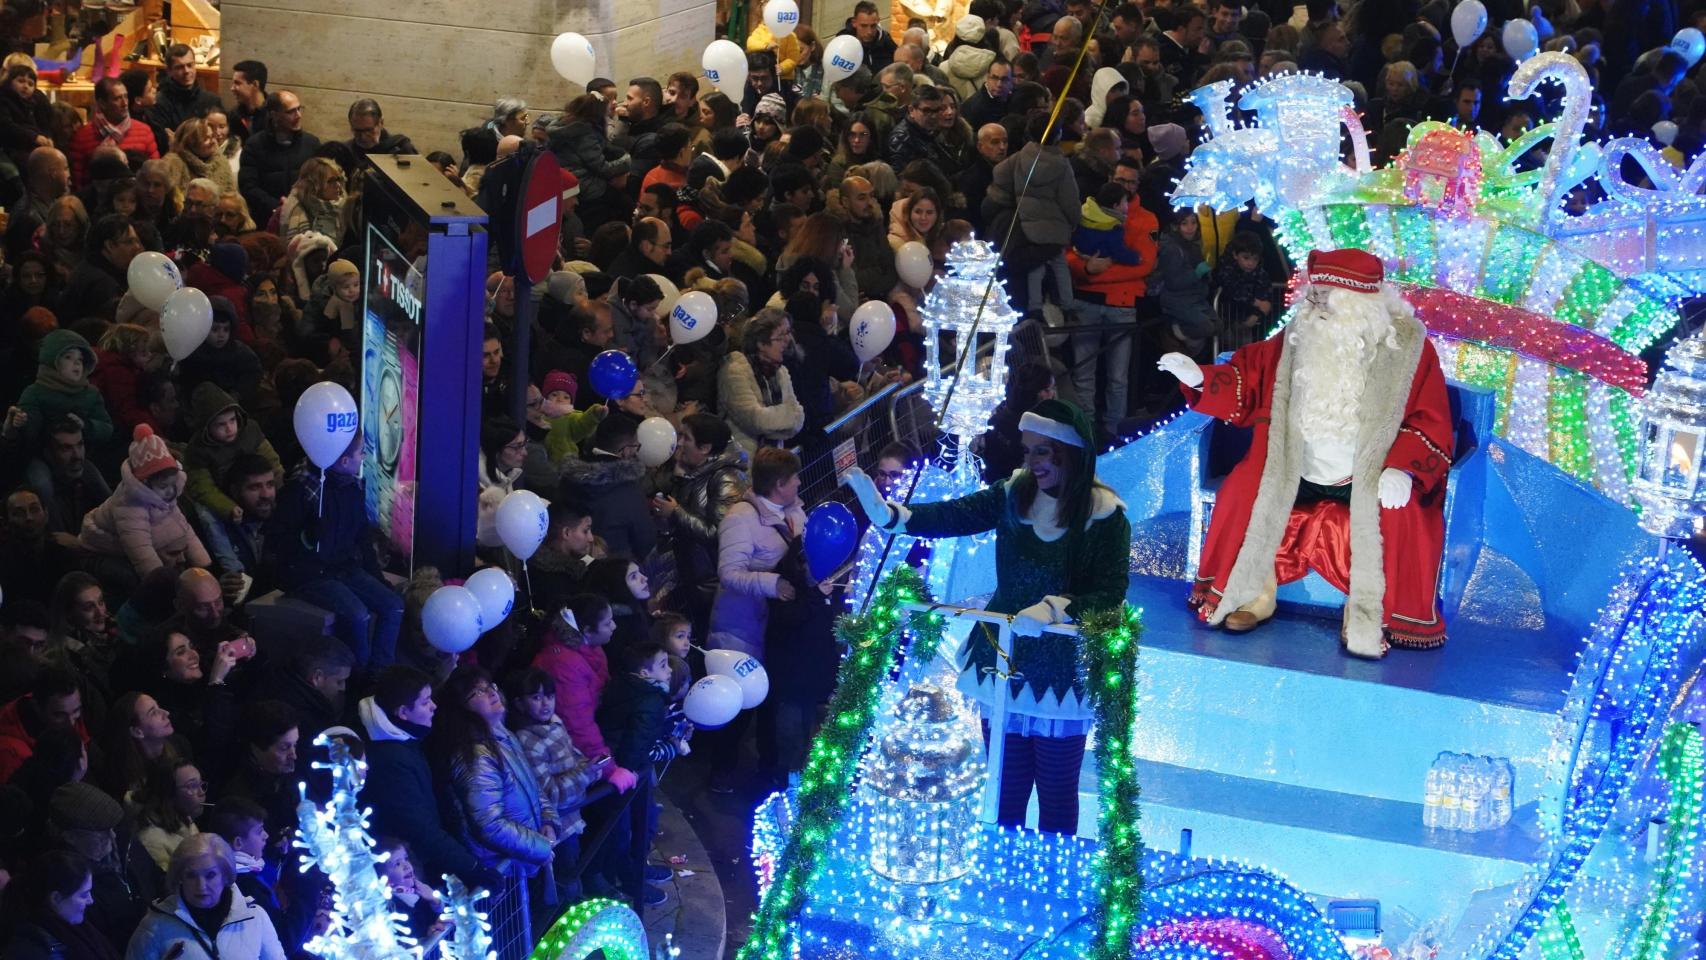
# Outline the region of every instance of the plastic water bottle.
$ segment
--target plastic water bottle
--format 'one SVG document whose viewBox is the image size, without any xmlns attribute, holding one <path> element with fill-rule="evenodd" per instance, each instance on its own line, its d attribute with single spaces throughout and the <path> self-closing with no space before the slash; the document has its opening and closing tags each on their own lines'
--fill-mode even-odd
<svg viewBox="0 0 1706 960">
<path fill-rule="evenodd" d="M 1501 758 L 1494 761 L 1494 769 L 1489 808 L 1493 828 L 1501 827 L 1510 821 L 1513 813 L 1514 777 L 1514 768 L 1508 759 Z"/>
<path fill-rule="evenodd" d="M 1464 789 L 1464 801 L 1460 813 L 1463 831 L 1475 832 L 1488 828 L 1487 810 L 1490 788 L 1490 766 L 1481 757 L 1466 757 L 1464 764 L 1466 774 L 1463 779 Z"/>
<path fill-rule="evenodd" d="M 1455 754 L 1446 754 L 1441 767 L 1440 776 L 1441 796 L 1439 818 L 1439 827 L 1448 830 L 1460 829 L 1459 813 L 1461 804 L 1461 790 L 1459 774 L 1460 758 Z"/>
<path fill-rule="evenodd" d="M 1442 767 L 1446 756 L 1443 752 L 1438 755 L 1426 774 L 1424 782 L 1424 799 L 1422 815 L 1424 828 L 1439 829 L 1442 798 Z"/>
</svg>

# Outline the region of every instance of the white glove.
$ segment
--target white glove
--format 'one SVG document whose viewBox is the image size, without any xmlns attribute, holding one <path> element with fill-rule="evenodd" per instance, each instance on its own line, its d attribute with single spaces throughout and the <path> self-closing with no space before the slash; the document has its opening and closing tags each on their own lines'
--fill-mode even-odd
<svg viewBox="0 0 1706 960">
<path fill-rule="evenodd" d="M 1173 375 L 1184 385 L 1193 389 L 1201 386 L 1204 381 L 1204 377 L 1199 365 L 1187 356 L 1176 351 L 1162 355 L 1157 364 L 1157 368 Z"/>
<path fill-rule="evenodd" d="M 1070 599 L 1052 595 L 1044 598 L 1037 603 L 1016 613 L 1012 625 L 1012 630 L 1015 635 L 1027 637 L 1036 637 L 1041 635 L 1045 626 L 1053 624 L 1065 623 L 1071 621 L 1065 612 Z"/>
<path fill-rule="evenodd" d="M 895 510 L 881 495 L 874 482 L 862 469 L 855 467 L 847 472 L 841 482 L 853 491 L 865 515 L 879 528 L 888 529 L 898 516 Z"/>
<path fill-rule="evenodd" d="M 1388 467 L 1384 469 L 1379 479 L 1378 490 L 1379 499 L 1382 507 L 1388 509 L 1397 509 L 1405 506 L 1410 502 L 1413 492 L 1413 480 L 1411 475 L 1402 470 Z"/>
</svg>

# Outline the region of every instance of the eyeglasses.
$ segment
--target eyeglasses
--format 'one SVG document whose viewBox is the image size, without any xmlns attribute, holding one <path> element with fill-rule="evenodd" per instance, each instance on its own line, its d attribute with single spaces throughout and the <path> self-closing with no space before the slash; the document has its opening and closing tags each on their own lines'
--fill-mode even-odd
<svg viewBox="0 0 1706 960">
<path fill-rule="evenodd" d="M 527 445 L 527 441 L 518 441 L 505 445 L 502 449 L 507 452 L 525 452 Z"/>
<path fill-rule="evenodd" d="M 496 686 L 488 681 L 479 681 L 470 691 L 467 698 L 471 700 L 477 697 L 496 696 L 499 692 Z"/>
</svg>

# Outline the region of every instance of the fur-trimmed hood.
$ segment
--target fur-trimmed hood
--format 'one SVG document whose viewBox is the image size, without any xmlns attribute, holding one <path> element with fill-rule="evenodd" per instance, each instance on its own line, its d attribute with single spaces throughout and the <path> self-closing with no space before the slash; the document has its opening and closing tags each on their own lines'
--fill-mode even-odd
<svg viewBox="0 0 1706 960">
<path fill-rule="evenodd" d="M 627 483 L 637 482 L 644 476 L 645 468 L 638 460 L 588 460 L 576 457 L 565 457 L 560 466 L 560 474 L 563 482 L 591 488 L 609 487 Z"/>
</svg>

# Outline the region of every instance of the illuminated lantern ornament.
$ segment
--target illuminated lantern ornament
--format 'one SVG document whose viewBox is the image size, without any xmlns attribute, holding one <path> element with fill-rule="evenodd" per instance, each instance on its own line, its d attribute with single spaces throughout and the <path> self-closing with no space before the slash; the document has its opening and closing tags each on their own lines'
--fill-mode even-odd
<svg viewBox="0 0 1706 960">
<path fill-rule="evenodd" d="M 972 869 L 978 830 L 977 818 L 984 777 L 983 748 L 973 719 L 956 693 L 923 681 L 907 691 L 898 705 L 896 719 L 877 743 L 867 763 L 863 783 L 876 808 L 872 828 L 871 867 L 877 874 L 903 884 L 935 884 L 962 877 Z"/>
<path fill-rule="evenodd" d="M 1413 203 L 1435 206 L 1445 216 L 1459 217 L 1471 214 L 1479 200 L 1481 173 L 1481 162 L 1478 148 L 1471 137 L 1455 129 L 1443 128 L 1429 131 L 1399 158 L 1398 165 L 1404 173 L 1404 196 Z"/>
<path fill-rule="evenodd" d="M 1665 365 L 1645 400 L 1639 471 L 1631 486 L 1635 498 L 1642 508 L 1641 524 L 1647 531 L 1669 538 L 1688 538 L 1700 532 L 1706 515 L 1706 486 L 1701 476 L 1706 454 L 1706 333 L 1700 333 L 1674 346 L 1667 355 Z"/>
<path fill-rule="evenodd" d="M 944 432 L 960 439 L 962 446 L 987 431 L 993 411 L 1005 397 L 1008 339 L 1020 316 L 1011 306 L 999 281 L 991 283 L 1001 260 L 990 243 L 974 239 L 955 243 L 947 257 L 947 275 L 939 281 L 919 309 L 926 329 L 926 396 L 934 408 Z M 975 345 L 966 350 L 975 324 Z"/>
</svg>

